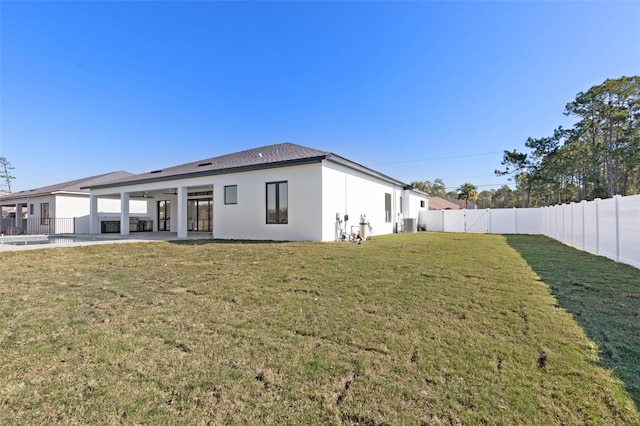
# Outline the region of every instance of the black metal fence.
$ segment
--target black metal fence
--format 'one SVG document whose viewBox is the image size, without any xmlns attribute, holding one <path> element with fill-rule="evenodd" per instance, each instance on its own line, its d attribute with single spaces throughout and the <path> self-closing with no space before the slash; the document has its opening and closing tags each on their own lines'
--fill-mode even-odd
<svg viewBox="0 0 640 426">
<path fill-rule="evenodd" d="M 0 220 L 0 231 L 2 235 L 27 235 L 44 234 L 48 235 L 61 234 L 73 234 L 76 230 L 76 218 L 30 218 L 26 219 L 4 218 Z"/>
</svg>

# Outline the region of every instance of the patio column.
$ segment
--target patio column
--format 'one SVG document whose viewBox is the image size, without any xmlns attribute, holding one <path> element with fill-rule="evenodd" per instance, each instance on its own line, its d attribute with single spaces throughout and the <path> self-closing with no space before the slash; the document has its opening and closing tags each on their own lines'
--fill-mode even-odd
<svg viewBox="0 0 640 426">
<path fill-rule="evenodd" d="M 120 235 L 129 235 L 129 205 L 130 195 L 126 192 L 121 192 L 121 208 L 120 231 Z"/>
<path fill-rule="evenodd" d="M 177 238 L 187 238 L 188 234 L 187 217 L 187 201 L 188 195 L 187 188 L 180 185 L 177 189 Z"/>
<path fill-rule="evenodd" d="M 14 226 L 17 228 L 22 228 L 22 204 L 20 204 L 16 203 L 16 207 L 15 220 Z"/>
<path fill-rule="evenodd" d="M 100 233 L 100 230 L 98 220 L 98 198 L 94 195 L 90 195 L 90 216 L 89 231 L 92 235 Z"/>
<path fill-rule="evenodd" d="M 211 186 L 212 190 L 211 201 L 211 209 L 210 213 L 211 221 L 211 236 L 213 239 L 214 235 L 214 214 L 215 208 L 214 199 L 213 186 Z"/>
</svg>

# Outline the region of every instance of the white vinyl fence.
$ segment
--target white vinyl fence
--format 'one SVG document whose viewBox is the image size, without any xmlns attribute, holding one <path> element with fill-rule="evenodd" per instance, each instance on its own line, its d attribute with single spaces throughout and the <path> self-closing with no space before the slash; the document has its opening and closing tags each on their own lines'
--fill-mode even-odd
<svg viewBox="0 0 640 426">
<path fill-rule="evenodd" d="M 509 209 L 463 210 L 432 210 L 427 212 L 425 223 L 428 231 L 489 233 L 502 234 L 544 234 L 543 221 L 544 214 L 543 209 L 538 208 L 520 209 L 515 208 Z"/>
<path fill-rule="evenodd" d="M 589 201 L 540 208 L 518 209 L 456 210 L 439 210 L 426 212 L 425 222 L 428 231 L 451 232 L 469 232 L 503 234 L 534 234 L 545 235 L 582 250 L 640 268 L 640 195 L 619 196 L 609 199 Z"/>
</svg>

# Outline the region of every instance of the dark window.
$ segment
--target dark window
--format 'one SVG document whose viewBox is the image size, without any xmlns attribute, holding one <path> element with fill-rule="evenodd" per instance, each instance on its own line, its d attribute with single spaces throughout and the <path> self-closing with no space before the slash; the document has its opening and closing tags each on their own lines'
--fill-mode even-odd
<svg viewBox="0 0 640 426">
<path fill-rule="evenodd" d="M 34 215 L 34 204 L 30 204 L 30 209 L 29 213 L 30 215 Z"/>
<path fill-rule="evenodd" d="M 422 200 L 420 202 L 420 207 L 423 208 L 425 207 L 425 202 L 426 201 Z"/>
<path fill-rule="evenodd" d="M 224 189 L 224 203 L 227 204 L 237 204 L 237 185 L 231 185 L 229 186 L 225 186 Z"/>
<path fill-rule="evenodd" d="M 50 219 L 49 212 L 49 203 L 43 203 L 40 205 L 41 209 L 41 225 L 49 225 L 49 217 Z"/>
<path fill-rule="evenodd" d="M 192 192 L 188 193 L 188 196 L 191 197 L 202 196 L 213 195 L 213 191 L 201 191 L 197 192 Z"/>
<path fill-rule="evenodd" d="M 170 200 L 162 200 L 158 202 L 158 231 L 170 231 L 171 209 L 171 204 Z"/>
<path fill-rule="evenodd" d="M 400 206 L 399 210 L 402 215 L 403 211 L 402 197 L 400 197 Z"/>
<path fill-rule="evenodd" d="M 286 180 L 282 182 L 274 182 L 266 184 L 266 224 L 288 224 L 288 184 Z"/>
<path fill-rule="evenodd" d="M 391 194 L 387 193 L 385 193 L 385 222 L 391 222 Z"/>
</svg>

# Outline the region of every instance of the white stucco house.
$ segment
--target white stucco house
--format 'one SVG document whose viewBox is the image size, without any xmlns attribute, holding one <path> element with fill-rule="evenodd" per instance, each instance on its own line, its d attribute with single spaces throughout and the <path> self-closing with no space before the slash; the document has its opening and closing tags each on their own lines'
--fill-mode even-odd
<svg viewBox="0 0 640 426">
<path fill-rule="evenodd" d="M 4 234 L 51 234 L 74 233 L 89 233 L 89 215 L 90 211 L 89 192 L 84 186 L 102 184 L 112 180 L 117 180 L 134 175 L 128 172 L 119 171 L 46 186 L 39 188 L 11 193 L 0 196 L 0 207 L 10 213 L 1 222 L 0 231 Z M 119 201 L 110 199 L 103 199 L 98 203 L 96 214 L 104 220 L 111 219 L 119 220 L 121 206 Z M 129 209 L 131 215 L 145 219 L 149 219 L 146 200 L 133 200 Z"/>
<path fill-rule="evenodd" d="M 180 239 L 194 232 L 207 233 L 219 239 L 334 241 L 344 235 L 360 234 L 361 215 L 368 222 L 367 231 L 377 235 L 406 230 L 415 231 L 418 221 L 428 209 L 427 195 L 400 181 L 332 153 L 289 143 L 283 143 L 248 150 L 122 178 L 108 182 L 87 184 L 84 188 L 90 190 L 90 234 L 105 233 L 105 219 L 101 217 L 100 204 L 104 199 L 116 200 L 120 203 L 119 233 L 127 236 L 132 229 L 130 199 L 146 200 L 152 229 L 157 232 L 175 232 Z"/>
</svg>

